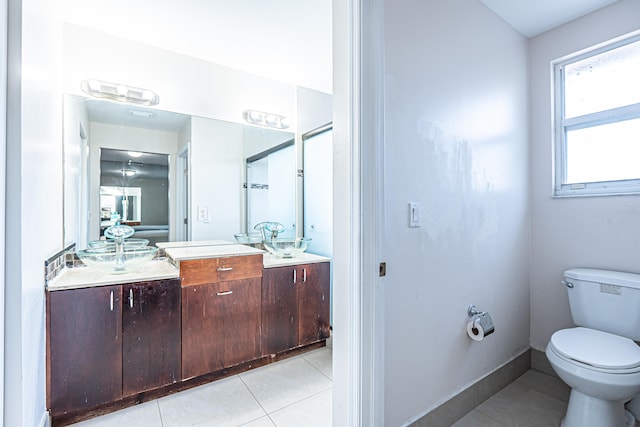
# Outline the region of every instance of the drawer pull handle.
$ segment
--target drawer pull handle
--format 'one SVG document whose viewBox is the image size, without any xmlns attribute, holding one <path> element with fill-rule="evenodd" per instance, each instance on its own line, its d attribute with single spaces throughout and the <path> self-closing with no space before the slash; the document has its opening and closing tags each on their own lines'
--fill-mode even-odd
<svg viewBox="0 0 640 427">
<path fill-rule="evenodd" d="M 306 282 L 307 280 L 306 268 L 303 268 L 303 282 Z"/>
<path fill-rule="evenodd" d="M 219 296 L 223 296 L 232 294 L 234 292 L 231 290 L 223 292 L 217 292 L 218 297 Z"/>
<path fill-rule="evenodd" d="M 130 289 L 129 292 L 129 300 L 130 308 L 133 308 L 134 306 L 134 302 L 133 289 Z"/>
<path fill-rule="evenodd" d="M 297 272 L 294 268 L 293 273 L 293 283 L 296 283 L 297 281 Z"/>
<path fill-rule="evenodd" d="M 218 272 L 231 271 L 233 270 L 233 267 L 218 267 L 217 270 Z"/>
<path fill-rule="evenodd" d="M 112 290 L 110 293 L 110 311 L 113 311 L 114 307 L 114 293 Z"/>
</svg>

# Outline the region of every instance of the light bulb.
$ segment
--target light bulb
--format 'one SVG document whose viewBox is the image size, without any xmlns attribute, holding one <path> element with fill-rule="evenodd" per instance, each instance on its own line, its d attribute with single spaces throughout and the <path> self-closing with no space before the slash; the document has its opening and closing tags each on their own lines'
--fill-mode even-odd
<svg viewBox="0 0 640 427">
<path fill-rule="evenodd" d="M 95 79 L 92 79 L 87 81 L 87 83 L 90 90 L 95 91 L 99 91 L 101 88 L 101 82 Z"/>
<path fill-rule="evenodd" d="M 263 114 L 257 111 L 251 111 L 249 114 L 250 119 L 254 122 L 262 122 L 264 119 Z"/>
<path fill-rule="evenodd" d="M 150 90 L 144 90 L 142 94 L 142 98 L 145 100 L 149 101 L 153 100 L 156 96 L 154 92 Z"/>
</svg>

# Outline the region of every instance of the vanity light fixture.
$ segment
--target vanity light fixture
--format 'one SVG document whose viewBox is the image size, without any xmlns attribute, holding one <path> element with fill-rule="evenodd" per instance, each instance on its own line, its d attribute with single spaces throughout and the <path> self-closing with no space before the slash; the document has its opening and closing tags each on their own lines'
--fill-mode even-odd
<svg viewBox="0 0 640 427">
<path fill-rule="evenodd" d="M 81 88 L 84 92 L 94 97 L 108 99 L 123 102 L 132 103 L 150 106 L 159 104 L 159 96 L 154 92 L 148 89 L 139 88 L 117 83 L 108 82 L 95 79 L 82 81 Z"/>
<path fill-rule="evenodd" d="M 249 123 L 261 126 L 270 127 L 280 129 L 285 129 L 289 127 L 289 122 L 286 117 L 274 114 L 259 111 L 251 110 L 245 110 L 243 113 L 243 119 Z"/>
</svg>

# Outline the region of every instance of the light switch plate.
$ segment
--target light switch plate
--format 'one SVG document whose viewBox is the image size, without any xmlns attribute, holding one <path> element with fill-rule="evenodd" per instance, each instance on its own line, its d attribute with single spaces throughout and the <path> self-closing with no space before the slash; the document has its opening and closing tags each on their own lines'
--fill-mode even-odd
<svg viewBox="0 0 640 427">
<path fill-rule="evenodd" d="M 420 204 L 415 202 L 410 202 L 409 205 L 409 227 L 419 227 L 420 225 Z"/>
<path fill-rule="evenodd" d="M 206 206 L 198 206 L 198 221 L 203 222 L 207 222 L 208 220 L 208 207 Z"/>
</svg>

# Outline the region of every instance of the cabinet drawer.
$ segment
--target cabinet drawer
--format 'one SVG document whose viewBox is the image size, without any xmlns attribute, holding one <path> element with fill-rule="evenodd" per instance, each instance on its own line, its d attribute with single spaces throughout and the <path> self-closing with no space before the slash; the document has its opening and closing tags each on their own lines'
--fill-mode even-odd
<svg viewBox="0 0 640 427">
<path fill-rule="evenodd" d="M 259 278 L 262 276 L 263 262 L 263 258 L 262 254 L 255 255 L 189 260 L 180 261 L 180 274 L 182 281 L 182 287 L 186 286 L 235 280 L 253 278 Z"/>
</svg>

